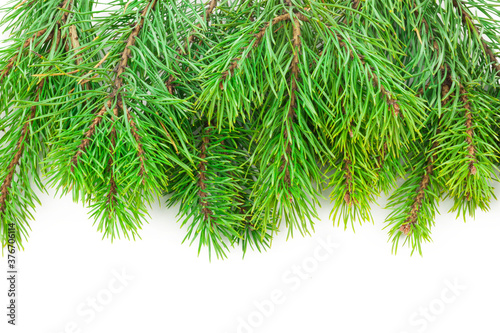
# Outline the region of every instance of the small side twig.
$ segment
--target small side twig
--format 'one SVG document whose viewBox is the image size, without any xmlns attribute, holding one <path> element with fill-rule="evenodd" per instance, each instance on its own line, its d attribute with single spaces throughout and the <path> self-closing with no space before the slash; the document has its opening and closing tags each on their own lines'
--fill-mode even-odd
<svg viewBox="0 0 500 333">
<path fill-rule="evenodd" d="M 24 151 L 25 146 L 28 141 L 28 137 L 30 133 L 30 124 L 31 120 L 35 117 L 36 113 L 36 105 L 33 105 L 30 109 L 30 113 L 25 122 L 22 128 L 20 137 L 17 143 L 16 147 L 16 151 L 12 159 L 7 168 L 9 171 L 0 188 L 0 215 L 4 213 L 6 208 L 7 203 L 7 199 L 11 185 L 13 180 L 17 165 L 19 164 Z M 35 97 L 34 102 L 38 102 L 40 97 L 40 93 L 43 87 L 45 81 L 43 78 L 38 85 L 36 89 Z"/>
</svg>

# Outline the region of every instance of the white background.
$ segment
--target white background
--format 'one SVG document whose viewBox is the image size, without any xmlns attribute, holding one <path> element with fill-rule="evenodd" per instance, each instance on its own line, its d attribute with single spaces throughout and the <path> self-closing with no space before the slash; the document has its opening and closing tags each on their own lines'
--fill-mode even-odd
<svg viewBox="0 0 500 333">
<path fill-rule="evenodd" d="M 381 198 L 373 209 L 375 224 L 358 225 L 355 232 L 334 226 L 329 219 L 330 204 L 324 200 L 314 236 L 287 240 L 285 231 L 275 237 L 272 249 L 265 253 L 249 252 L 243 261 L 240 249 L 233 250 L 227 260 L 209 262 L 205 251 L 198 258 L 196 246 L 180 245 L 185 233 L 176 222 L 176 209 L 166 209 L 158 203 L 151 211 L 150 223 L 145 225 L 141 233 L 142 241 L 117 240 L 112 244 L 97 232 L 82 205 L 73 203 L 70 197 L 53 198 L 53 190 L 47 195 L 41 194 L 42 206 L 35 211 L 31 235 L 24 251 L 18 254 L 18 324 L 15 328 L 7 324 L 7 281 L 3 278 L 0 283 L 0 332 L 58 333 L 67 332 L 190 332 L 218 333 L 333 332 L 381 332 L 385 333 L 442 332 L 500 332 L 498 317 L 500 310 L 500 273 L 499 267 L 500 244 L 500 202 L 494 202 L 489 213 L 478 212 L 476 218 L 465 223 L 446 213 L 452 205 L 446 201 L 439 206 L 441 212 L 432 231 L 433 243 L 424 243 L 424 256 L 410 255 L 406 246 L 393 256 L 383 221 L 388 212 L 382 208 L 387 198 Z M 2 257 L 0 266 L 6 270 L 6 258 Z"/>
</svg>

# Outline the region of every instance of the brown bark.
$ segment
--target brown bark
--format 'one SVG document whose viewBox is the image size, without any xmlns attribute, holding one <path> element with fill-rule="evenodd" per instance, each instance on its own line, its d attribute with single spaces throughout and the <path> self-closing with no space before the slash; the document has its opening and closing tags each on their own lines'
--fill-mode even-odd
<svg viewBox="0 0 500 333">
<path fill-rule="evenodd" d="M 122 75 L 126 69 L 131 55 L 131 48 L 135 43 L 135 41 L 139 34 L 144 24 L 146 13 L 147 15 L 148 10 L 154 8 L 157 0 L 151 0 L 148 5 L 145 6 L 141 13 L 141 18 L 132 31 L 127 39 L 125 48 L 121 55 L 121 59 L 117 68 L 117 73 L 114 82 L 114 88 L 112 93 L 108 97 L 103 106 L 96 115 L 85 135 L 85 137 L 79 145 L 75 154 L 72 158 L 71 172 L 73 172 L 79 161 L 79 157 L 85 152 L 90 142 L 92 137 L 95 133 L 96 127 L 103 121 L 103 117 L 107 109 L 111 107 L 113 103 L 113 99 L 119 95 L 121 89 L 123 85 L 123 80 Z M 116 112 L 116 108 L 121 104 L 118 102 L 112 112 Z M 120 100 L 120 95 L 117 99 Z"/>
<path fill-rule="evenodd" d="M 24 151 L 25 146 L 28 141 L 28 137 L 30 134 L 30 130 L 29 126 L 31 121 L 36 115 L 36 105 L 33 105 L 30 109 L 30 113 L 23 126 L 21 131 L 21 135 L 17 143 L 17 149 L 12 159 L 7 168 L 9 171 L 0 188 L 0 215 L 5 211 L 10 187 L 11 187 L 17 165 L 19 164 Z M 34 101 L 35 103 L 39 101 L 41 89 L 43 88 L 44 82 L 43 78 L 38 85 L 36 91 L 36 95 Z"/>
<path fill-rule="evenodd" d="M 486 54 L 489 58 L 492 63 L 492 69 L 495 74 L 500 77 L 500 65 L 495 54 L 485 41 L 476 25 L 474 23 L 471 16 L 467 13 L 462 5 L 461 1 L 457 0 L 453 0 L 453 6 L 461 13 L 462 21 L 465 25 L 470 25 L 470 26 L 476 34 L 481 40 L 482 45 Z"/>
</svg>

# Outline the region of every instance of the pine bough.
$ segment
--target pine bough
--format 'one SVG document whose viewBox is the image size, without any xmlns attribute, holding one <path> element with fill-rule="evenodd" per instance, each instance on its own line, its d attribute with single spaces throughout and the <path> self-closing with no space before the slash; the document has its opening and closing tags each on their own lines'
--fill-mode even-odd
<svg viewBox="0 0 500 333">
<path fill-rule="evenodd" d="M 369 208 L 381 192 L 390 193 L 386 226 L 395 252 L 402 243 L 421 253 L 423 240 L 428 242 L 440 199 L 451 198 L 457 217 L 473 216 L 477 208 L 487 210 L 494 196 L 493 185 L 498 179 L 499 150 L 500 66 L 498 59 L 500 28 L 500 9 L 495 1 L 479 0 L 364 0 L 316 1 L 275 0 L 211 1 L 204 3 L 182 0 L 136 0 L 99 3 L 92 0 L 22 0 L 4 8 L 3 26 L 10 34 L 0 52 L 0 238 L 5 246 L 9 222 L 16 224 L 16 240 L 20 245 L 27 238 L 32 212 L 38 202 L 36 192 L 51 186 L 88 206 L 98 228 L 106 237 L 138 237 L 151 203 L 167 194 L 167 206 L 178 206 L 181 224 L 188 230 L 186 238 L 222 258 L 232 246 L 265 250 L 283 222 L 289 236 L 313 232 L 321 197 L 329 189 L 333 221 L 345 227 L 356 222 L 373 221 Z"/>
</svg>

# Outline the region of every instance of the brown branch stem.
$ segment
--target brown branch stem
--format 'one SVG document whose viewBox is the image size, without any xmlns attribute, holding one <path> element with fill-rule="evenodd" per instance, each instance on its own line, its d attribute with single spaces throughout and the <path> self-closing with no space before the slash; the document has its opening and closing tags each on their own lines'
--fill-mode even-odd
<svg viewBox="0 0 500 333">
<path fill-rule="evenodd" d="M 213 213 L 209 207 L 208 208 L 209 204 L 206 198 L 208 195 L 205 191 L 207 187 L 205 182 L 207 178 L 206 173 L 207 168 L 207 164 L 206 160 L 208 147 L 209 143 L 209 137 L 211 130 L 211 124 L 208 120 L 208 126 L 209 127 L 205 128 L 200 149 L 200 161 L 199 165 L 198 184 L 199 190 L 198 194 L 200 198 L 200 204 L 202 208 L 202 213 L 206 222 Z"/>
<path fill-rule="evenodd" d="M 462 21 L 465 25 L 469 25 L 480 39 L 485 52 L 489 58 L 492 63 L 492 68 L 496 75 L 500 77 L 500 64 L 493 50 L 489 47 L 486 41 L 482 36 L 480 32 L 469 13 L 466 12 L 462 5 L 462 2 L 458 0 L 453 0 L 453 6 L 461 13 Z"/>
<path fill-rule="evenodd" d="M 0 83 L 2 82 L 4 78 L 8 75 L 11 69 L 13 68 L 16 61 L 21 52 L 27 47 L 35 40 L 47 32 L 47 28 L 44 28 L 36 33 L 31 37 L 27 39 L 23 45 L 19 48 L 17 53 L 8 61 L 8 63 L 0 75 Z M 40 40 L 36 42 L 34 46 L 36 47 L 44 40 Z M 49 40 L 53 37 L 53 33 L 50 33 L 47 38 L 47 40 Z"/>
<path fill-rule="evenodd" d="M 339 42 L 339 45 L 349 52 L 351 59 L 357 58 L 363 66 L 369 67 L 368 76 L 372 82 L 373 87 L 379 89 L 384 97 L 386 103 L 390 108 L 392 107 L 395 116 L 402 116 L 400 107 L 397 100 L 392 98 L 393 94 L 385 88 L 383 84 L 381 84 L 379 79 L 374 70 L 371 66 L 367 66 L 366 62 L 364 59 L 365 57 L 356 52 L 349 48 L 342 37 L 338 34 L 335 34 Z"/>
<path fill-rule="evenodd" d="M 425 192 L 429 186 L 432 174 L 433 174 L 436 157 L 434 152 L 439 145 L 439 143 L 436 139 L 432 144 L 431 155 L 427 160 L 425 171 L 421 179 L 417 193 L 407 217 L 399 230 L 406 235 L 410 233 L 414 224 L 418 223 L 418 215 L 421 209 L 423 201 L 425 197 Z M 448 103 L 450 96 L 446 97 L 450 90 L 452 84 L 452 80 L 450 72 L 448 67 L 448 73 L 441 87 L 441 94 L 442 98 L 441 105 L 444 106 Z M 439 126 L 436 131 L 436 135 L 440 133 Z M 444 74 L 444 66 L 442 71 Z"/>
<path fill-rule="evenodd" d="M 188 38 L 186 45 L 182 48 L 177 48 L 176 62 L 182 55 L 186 55 L 195 38 L 195 30 L 201 28 L 201 23 L 198 23 L 191 31 Z M 208 25 L 211 16 L 217 5 L 218 0 L 211 0 L 205 14 L 205 20 Z M 173 89 L 174 87 L 173 82 L 176 80 L 172 73 L 167 80 L 166 86 L 170 94 L 173 94 Z"/>
<path fill-rule="evenodd" d="M 477 171 L 475 164 L 476 160 L 476 149 L 473 143 L 474 132 L 473 127 L 473 119 L 471 105 L 466 92 L 465 88 L 460 84 L 460 98 L 463 104 L 466 111 L 465 112 L 466 137 L 466 141 L 468 145 L 469 169 L 469 175 L 475 175 Z"/>
<path fill-rule="evenodd" d="M 301 52 L 301 30 L 300 23 L 298 18 L 294 18 L 293 23 L 293 37 L 292 41 L 293 45 L 293 56 L 290 68 L 291 75 L 290 80 L 290 102 L 287 117 L 290 127 L 290 132 L 292 129 L 292 125 L 296 116 L 297 98 L 296 93 L 298 89 L 299 71 L 299 55 Z M 291 183 L 290 170 L 289 166 L 291 161 L 291 153 L 292 149 L 291 142 L 292 139 L 287 128 L 284 129 L 284 137 L 287 144 L 282 160 L 281 170 L 285 171 L 285 181 L 290 187 Z"/>
<path fill-rule="evenodd" d="M 114 88 L 112 92 L 104 103 L 104 105 L 96 115 L 86 133 L 84 138 L 78 147 L 77 151 L 71 160 L 71 172 L 73 172 L 75 167 L 78 165 L 79 158 L 86 150 L 95 132 L 96 127 L 103 121 L 103 117 L 107 109 L 109 109 L 113 103 L 113 99 L 118 96 L 123 85 L 123 79 L 122 75 L 127 67 L 131 54 L 131 47 L 134 46 L 136 38 L 137 38 L 144 24 L 145 18 L 148 10 L 153 8 L 158 0 L 150 0 L 150 1 L 141 12 L 141 17 L 139 21 L 131 32 L 127 39 L 125 48 L 122 53 L 119 64 L 117 68 L 116 76 L 114 82 Z M 120 103 L 117 103 L 113 111 L 118 111 L 116 109 Z"/>
<path fill-rule="evenodd" d="M 0 214 L 4 213 L 6 208 L 7 202 L 6 202 L 12 183 L 17 165 L 18 165 L 24 152 L 25 144 L 27 143 L 30 132 L 29 126 L 32 120 L 36 115 L 36 110 L 37 106 L 36 104 L 30 107 L 30 113 L 26 121 L 21 130 L 21 135 L 16 146 L 16 152 L 8 167 L 9 171 L 0 188 Z M 46 28 L 39 31 L 32 37 L 26 41 L 15 56 L 11 58 L 7 67 L 0 76 L 0 82 L 8 73 L 14 64 L 15 60 L 22 50 L 30 45 L 32 41 L 46 33 L 47 29 Z M 45 82 L 45 78 L 42 78 L 38 84 L 36 89 L 34 103 L 37 103 L 40 99 L 40 94 Z M 64 12 L 61 19 L 63 23 L 66 23 L 69 12 Z M 68 4 L 70 0 L 65 0 L 59 8 L 65 8 Z M 51 40 L 54 44 L 53 36 L 53 32 L 51 32 L 46 40 Z M 43 41 L 41 40 L 35 43 L 35 48 Z M 24 1 L 18 5 L 21 6 L 24 2 Z M 56 41 L 56 49 L 57 47 L 58 41 Z"/>
<path fill-rule="evenodd" d="M 255 48 L 260 44 L 265 33 L 269 27 L 278 23 L 281 22 L 290 20 L 291 18 L 289 13 L 287 13 L 274 17 L 270 22 L 266 22 L 264 26 L 259 30 L 259 32 L 254 35 L 255 39 L 247 46 L 244 48 L 246 49 L 250 47 Z M 238 66 L 238 63 L 241 58 L 240 57 L 233 59 L 228 69 L 222 73 L 219 82 L 219 86 L 222 91 L 224 89 L 223 82 L 227 79 L 229 75 L 233 75 L 235 70 Z M 299 20 L 304 22 L 308 22 L 308 18 L 303 15 L 304 14 L 298 13 L 294 13 L 294 21 L 298 19 Z"/>
<path fill-rule="evenodd" d="M 20 160 L 24 152 L 25 144 L 27 143 L 30 132 L 29 126 L 31 121 L 36 115 L 36 105 L 32 105 L 30 109 L 30 113 L 27 118 L 23 126 L 21 131 L 21 135 L 17 143 L 16 148 L 16 152 L 13 157 L 7 168 L 9 171 L 0 188 L 0 214 L 4 213 L 7 203 L 7 199 L 9 192 L 10 187 L 11 187 L 17 165 L 20 163 Z M 36 91 L 36 95 L 34 101 L 35 103 L 39 101 L 40 95 L 41 90 L 44 84 L 44 80 L 43 78 L 37 86 Z"/>
<path fill-rule="evenodd" d="M 344 172 L 345 184 L 347 190 L 344 196 L 344 200 L 347 204 L 347 205 L 351 206 L 353 202 L 352 193 L 353 195 L 352 188 L 352 181 L 353 177 L 351 168 L 352 162 L 348 157 L 344 157 L 343 164 L 344 162 L 344 166 L 343 168 Z"/>
</svg>

